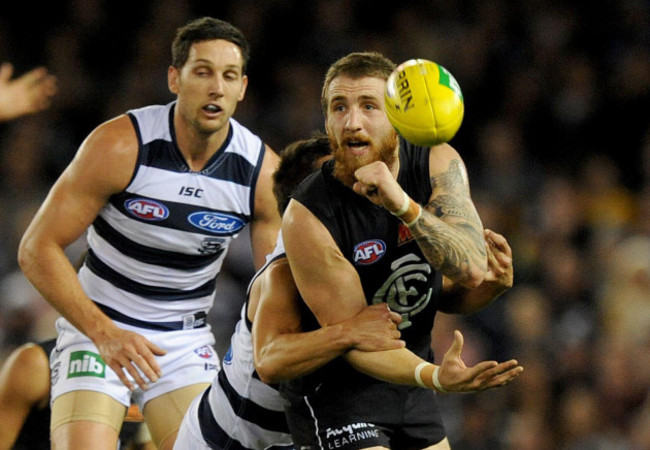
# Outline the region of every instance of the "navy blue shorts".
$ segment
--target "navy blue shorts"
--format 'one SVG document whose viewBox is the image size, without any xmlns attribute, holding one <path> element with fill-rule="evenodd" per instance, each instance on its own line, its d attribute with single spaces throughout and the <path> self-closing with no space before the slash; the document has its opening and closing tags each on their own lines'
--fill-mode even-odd
<svg viewBox="0 0 650 450">
<path fill-rule="evenodd" d="M 338 449 L 345 450 L 356 450 L 376 446 L 381 446 L 393 449 L 419 449 L 439 443 L 445 438 L 446 434 L 435 392 L 427 389 L 376 382 L 365 385 L 328 386 L 322 384 L 316 392 L 307 396 L 296 396 L 285 393 L 290 402 L 287 411 L 287 418 L 296 450 Z"/>
</svg>

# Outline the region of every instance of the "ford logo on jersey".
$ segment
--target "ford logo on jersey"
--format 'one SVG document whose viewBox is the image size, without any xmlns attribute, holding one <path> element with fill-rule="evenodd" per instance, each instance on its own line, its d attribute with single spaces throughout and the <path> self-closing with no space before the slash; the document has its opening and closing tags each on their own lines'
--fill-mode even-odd
<svg viewBox="0 0 650 450">
<path fill-rule="evenodd" d="M 198 228 L 215 234 L 228 235 L 234 234 L 240 230 L 245 226 L 245 222 L 241 219 L 237 217 L 222 213 L 218 213 L 202 211 L 200 212 L 196 212 L 188 216 L 188 221 L 194 226 Z"/>
<path fill-rule="evenodd" d="M 169 215 L 169 210 L 162 204 L 156 201 L 141 198 L 137 199 L 130 199 L 125 202 L 125 208 L 133 215 L 144 220 L 157 221 L 166 219 Z"/>
<path fill-rule="evenodd" d="M 353 259 L 356 264 L 367 265 L 375 263 L 385 254 L 386 248 L 386 244 L 381 240 L 368 240 L 360 243 L 355 246 L 353 252 Z"/>
</svg>

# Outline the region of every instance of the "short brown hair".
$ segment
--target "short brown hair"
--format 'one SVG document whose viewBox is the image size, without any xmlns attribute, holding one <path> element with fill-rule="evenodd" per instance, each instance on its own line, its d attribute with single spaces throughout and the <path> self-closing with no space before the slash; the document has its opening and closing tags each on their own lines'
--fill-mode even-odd
<svg viewBox="0 0 650 450">
<path fill-rule="evenodd" d="M 231 42 L 239 47 L 241 51 L 243 60 L 242 73 L 245 74 L 250 57 L 250 47 L 243 33 L 236 27 L 225 21 L 210 17 L 203 17 L 192 21 L 177 30 L 175 38 L 172 44 L 172 66 L 178 69 L 182 68 L 188 59 L 191 47 L 194 43 L 212 40 L 222 39 Z"/>
<path fill-rule="evenodd" d="M 289 203 L 291 193 L 308 175 L 319 168 L 315 163 L 320 159 L 331 154 L 331 149 L 329 140 L 327 136 L 321 133 L 317 133 L 312 138 L 296 141 L 285 147 L 280 153 L 281 158 L 280 163 L 273 175 L 273 191 L 278 205 L 278 209 L 281 216 Z"/>
<path fill-rule="evenodd" d="M 396 66 L 390 59 L 377 52 L 355 52 L 341 58 L 331 65 L 327 72 L 322 89 L 321 102 L 323 113 L 327 116 L 329 86 L 334 79 L 339 76 L 344 75 L 354 78 L 369 77 L 375 77 L 387 80 L 390 75 Z"/>
</svg>

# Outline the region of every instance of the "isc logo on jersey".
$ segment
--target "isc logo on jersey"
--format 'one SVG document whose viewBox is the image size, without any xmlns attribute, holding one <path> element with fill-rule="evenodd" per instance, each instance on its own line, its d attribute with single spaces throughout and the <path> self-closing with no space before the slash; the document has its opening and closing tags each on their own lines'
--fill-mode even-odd
<svg viewBox="0 0 650 450">
<path fill-rule="evenodd" d="M 68 378 L 72 378 L 90 376 L 92 377 L 105 378 L 105 368 L 106 366 L 100 355 L 87 351 L 77 351 L 71 353 L 68 369 Z"/>
<path fill-rule="evenodd" d="M 169 215 L 169 210 L 161 203 L 151 200 L 139 198 L 140 199 L 132 199 L 125 202 L 126 209 L 133 215 L 144 220 L 157 221 L 166 219 Z"/>
<path fill-rule="evenodd" d="M 381 240 L 368 240 L 360 243 L 355 246 L 353 252 L 353 259 L 356 264 L 367 265 L 377 262 L 386 252 L 386 244 Z"/>
</svg>

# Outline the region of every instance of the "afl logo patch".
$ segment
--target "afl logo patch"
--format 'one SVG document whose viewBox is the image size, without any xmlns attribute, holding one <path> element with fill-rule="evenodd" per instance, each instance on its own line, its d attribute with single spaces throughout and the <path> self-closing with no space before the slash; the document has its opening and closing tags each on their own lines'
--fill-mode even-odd
<svg viewBox="0 0 650 450">
<path fill-rule="evenodd" d="M 212 348 L 207 345 L 193 350 L 195 354 L 204 359 L 208 359 L 212 358 L 213 354 Z"/>
<path fill-rule="evenodd" d="M 125 202 L 125 207 L 132 215 L 144 220 L 153 221 L 165 220 L 169 215 L 169 210 L 161 203 L 151 200 L 139 198 L 141 199 L 132 199 Z"/>
<path fill-rule="evenodd" d="M 202 211 L 203 212 L 196 212 L 188 216 L 188 221 L 194 226 L 202 230 L 221 235 L 232 235 L 239 231 L 245 226 L 245 222 L 240 218 L 226 214 Z"/>
<path fill-rule="evenodd" d="M 356 264 L 365 265 L 373 264 L 383 257 L 386 251 L 386 244 L 381 240 L 368 240 L 360 243 L 355 246 L 353 252 L 353 259 Z"/>
</svg>

